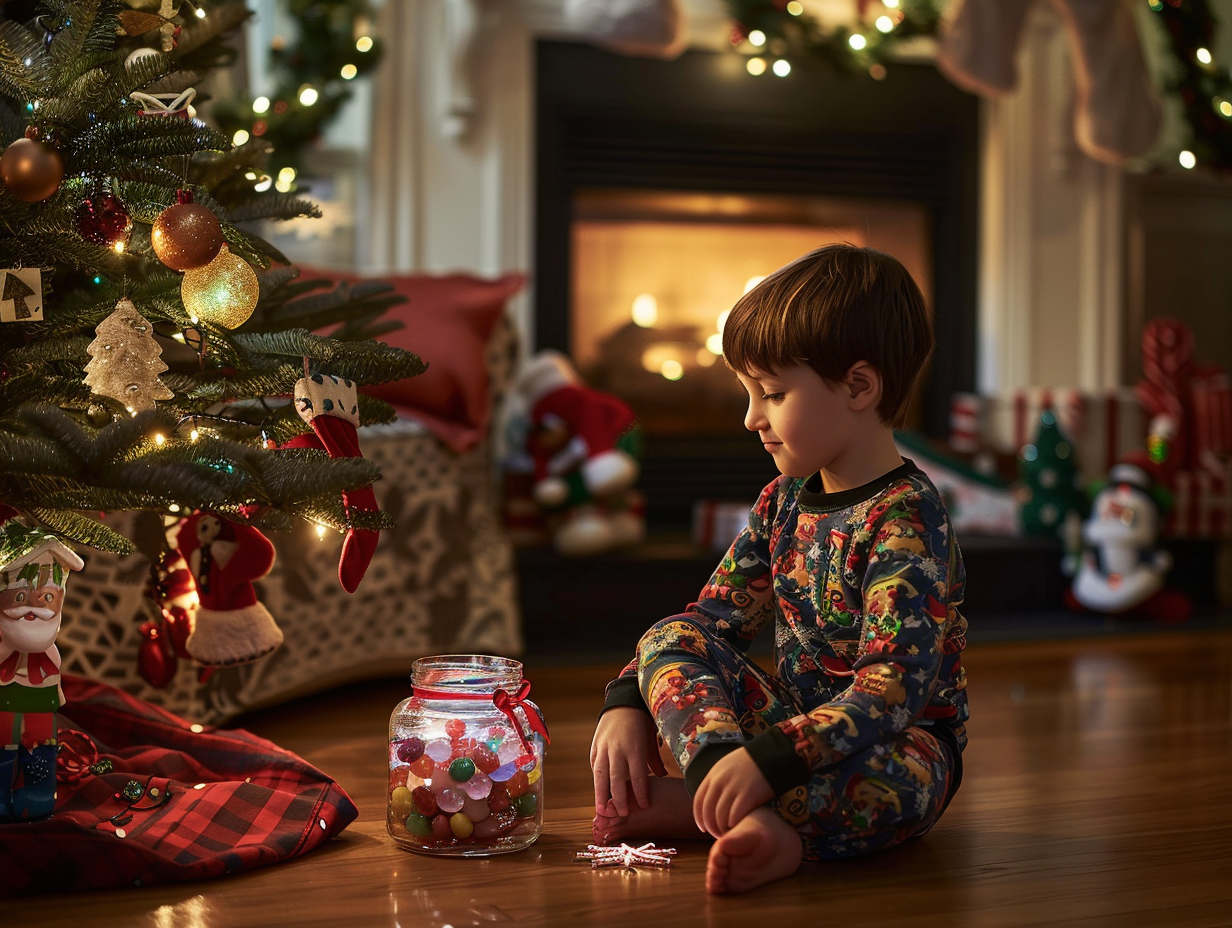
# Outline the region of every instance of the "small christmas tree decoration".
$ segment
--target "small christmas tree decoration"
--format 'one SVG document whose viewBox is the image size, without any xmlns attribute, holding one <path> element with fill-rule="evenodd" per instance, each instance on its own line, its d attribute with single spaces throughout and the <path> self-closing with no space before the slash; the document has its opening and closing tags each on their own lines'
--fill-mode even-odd
<svg viewBox="0 0 1232 928">
<path fill-rule="evenodd" d="M 132 220 L 122 202 L 112 193 L 104 192 L 83 201 L 76 211 L 77 228 L 82 238 L 95 244 L 121 251 L 126 247 L 132 227 Z"/>
<path fill-rule="evenodd" d="M 271 614 L 258 600 L 252 582 L 268 574 L 274 562 L 275 552 L 273 545 L 261 532 L 252 526 L 231 522 L 209 513 L 199 512 L 185 520 L 176 537 L 176 547 L 192 572 L 200 604 L 196 610 L 192 632 L 187 641 L 188 651 L 195 660 L 208 666 L 226 666 L 253 661 L 273 651 L 282 643 L 283 635 Z"/>
<path fill-rule="evenodd" d="M 169 207 L 158 216 L 151 229 L 151 245 L 156 255 L 163 264 L 177 271 L 185 271 L 206 266 L 217 256 L 224 244 L 223 232 L 216 216 L 207 207 L 192 202 L 191 193 L 181 192 L 177 203 Z"/>
<path fill-rule="evenodd" d="M 213 260 L 204 266 L 185 271 L 181 291 L 185 308 L 192 317 L 231 329 L 239 326 L 249 318 L 255 308 L 259 294 L 259 284 L 255 273 L 249 264 L 241 258 L 232 254 L 224 243 Z"/>
<path fill-rule="evenodd" d="M 357 434 L 359 423 L 356 385 L 349 380 L 319 374 L 298 380 L 295 387 L 295 406 L 302 419 L 314 429 L 316 441 L 292 441 L 292 445 L 320 444 L 332 457 L 362 457 Z M 339 580 L 344 589 L 353 594 L 362 579 L 372 558 L 379 536 L 376 530 L 350 528 L 346 535 L 339 564 Z M 342 493 L 347 511 L 378 511 L 374 490 L 369 486 Z"/>
<path fill-rule="evenodd" d="M 43 320 L 43 310 L 41 270 L 37 268 L 0 269 L 0 322 L 36 322 Z"/>
<path fill-rule="evenodd" d="M 0 179 L 10 194 L 23 201 L 34 203 L 48 199 L 57 191 L 64 175 L 63 161 L 55 148 L 32 137 L 33 130 L 27 130 L 27 136 L 11 143 L 0 157 Z"/>
<path fill-rule="evenodd" d="M 126 297 L 117 302 L 115 311 L 95 327 L 96 337 L 86 348 L 92 359 L 87 365 L 84 382 L 95 394 L 120 401 L 131 413 L 154 408 L 156 400 L 172 398 L 174 394 L 160 381 L 158 375 L 168 368 L 161 358 L 161 350 L 153 337 L 153 327 L 137 310 L 134 304 Z"/>
<path fill-rule="evenodd" d="M 1041 414 L 1035 443 L 1024 446 L 1020 454 L 1019 473 L 1023 486 L 1020 518 L 1023 529 L 1029 535 L 1058 537 L 1071 513 L 1081 517 L 1085 501 L 1078 485 L 1079 479 L 1072 446 L 1060 429 L 1055 414 L 1049 409 Z"/>
<path fill-rule="evenodd" d="M 60 682 L 60 655 L 55 643 L 60 628 L 65 589 L 70 572 L 83 569 L 84 563 L 73 550 L 55 537 L 10 518 L 0 529 L 0 736 L 0 822 L 30 820 L 48 817 L 54 811 L 57 755 L 56 715 L 64 700 Z"/>
</svg>

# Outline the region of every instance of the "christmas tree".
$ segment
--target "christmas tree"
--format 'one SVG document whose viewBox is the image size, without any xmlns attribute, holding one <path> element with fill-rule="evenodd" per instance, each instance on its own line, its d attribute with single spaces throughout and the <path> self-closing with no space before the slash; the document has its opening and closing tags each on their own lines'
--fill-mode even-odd
<svg viewBox="0 0 1232 928">
<path fill-rule="evenodd" d="M 272 146 L 258 137 L 238 146 L 208 123 L 210 101 L 196 98 L 194 84 L 234 57 L 227 45 L 249 15 L 242 0 L 173 3 L 168 0 L 49 0 L 36 4 L 12 0 L 0 9 L 0 277 L 0 511 L 66 540 L 126 554 L 133 546 L 98 516 L 126 509 L 186 514 L 201 509 L 248 529 L 280 529 L 303 519 L 369 538 L 388 523 L 376 507 L 361 504 L 378 470 L 291 400 L 300 381 L 378 383 L 415 375 L 424 368 L 418 357 L 372 339 L 391 327 L 377 320 L 396 299 L 385 284 L 338 285 L 298 279 L 298 270 L 253 229 L 261 222 L 319 215 L 311 201 L 273 189 L 265 170 Z M 393 420 L 391 406 L 360 394 L 345 427 Z"/>
</svg>

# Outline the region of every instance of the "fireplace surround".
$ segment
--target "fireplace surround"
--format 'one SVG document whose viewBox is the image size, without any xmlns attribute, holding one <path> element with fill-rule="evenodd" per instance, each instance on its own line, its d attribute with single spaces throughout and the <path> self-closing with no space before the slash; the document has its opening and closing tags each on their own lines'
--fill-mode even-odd
<svg viewBox="0 0 1232 928">
<path fill-rule="evenodd" d="M 580 196 L 596 190 L 850 198 L 922 207 L 927 217 L 937 353 L 920 386 L 919 429 L 937 437 L 947 432 L 950 396 L 975 386 L 979 155 L 977 99 L 953 87 L 929 65 L 904 63 L 891 66 L 884 80 L 836 75 L 819 63 L 795 62 L 788 78 L 748 75 L 739 54 L 691 50 L 670 61 L 621 56 L 585 45 L 542 39 L 535 47 L 535 186 L 534 333 L 536 347 L 570 351 L 570 300 L 574 258 L 571 232 Z M 646 437 L 641 487 L 647 498 L 647 518 L 651 529 L 686 527 L 698 499 L 750 500 L 775 473 L 772 462 L 735 419 L 729 429 L 703 435 Z"/>
</svg>

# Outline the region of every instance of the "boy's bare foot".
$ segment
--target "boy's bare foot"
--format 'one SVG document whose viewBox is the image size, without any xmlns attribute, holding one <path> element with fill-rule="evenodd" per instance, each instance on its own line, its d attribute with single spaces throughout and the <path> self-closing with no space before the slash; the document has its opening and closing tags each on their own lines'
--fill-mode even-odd
<svg viewBox="0 0 1232 928">
<path fill-rule="evenodd" d="M 802 860 L 803 848 L 798 833 L 766 806 L 756 809 L 715 842 L 710 852 L 706 874 L 706 890 L 713 894 L 744 892 L 769 882 L 789 876 L 797 870 Z"/>
<path fill-rule="evenodd" d="M 642 808 L 632 799 L 628 815 L 620 816 L 609 799 L 603 812 L 595 815 L 592 828 L 595 844 L 605 844 L 635 837 L 659 839 L 671 838 L 700 839 L 708 837 L 696 827 L 692 812 L 692 800 L 681 778 L 652 777 L 648 783 L 650 802 L 649 808 Z"/>
</svg>

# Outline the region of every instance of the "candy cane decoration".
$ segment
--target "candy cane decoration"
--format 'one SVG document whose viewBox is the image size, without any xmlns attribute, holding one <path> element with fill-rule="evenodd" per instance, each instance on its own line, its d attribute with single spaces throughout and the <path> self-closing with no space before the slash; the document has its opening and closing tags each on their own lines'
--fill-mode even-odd
<svg viewBox="0 0 1232 928">
<path fill-rule="evenodd" d="M 615 847 L 589 845 L 586 850 L 577 852 L 576 860 L 590 860 L 592 869 L 611 867 L 619 867 L 631 870 L 637 865 L 670 868 L 671 858 L 678 853 L 675 848 L 657 848 L 652 842 L 636 847 L 623 843 Z"/>
</svg>

